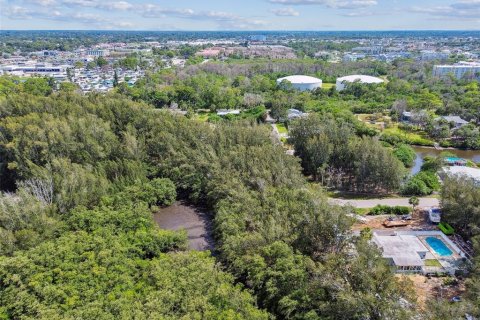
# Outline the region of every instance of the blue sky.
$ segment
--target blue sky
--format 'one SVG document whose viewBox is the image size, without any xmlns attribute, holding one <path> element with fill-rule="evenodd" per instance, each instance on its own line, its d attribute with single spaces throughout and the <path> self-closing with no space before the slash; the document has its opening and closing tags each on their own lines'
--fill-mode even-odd
<svg viewBox="0 0 480 320">
<path fill-rule="evenodd" d="M 146 30 L 372 30 L 433 30 L 459 29 L 480 30 L 480 0 L 203 0 L 179 0 L 173 1 L 151 0 L 0 0 L 0 29 L 56 29 L 65 30 L 69 29 Z"/>
</svg>

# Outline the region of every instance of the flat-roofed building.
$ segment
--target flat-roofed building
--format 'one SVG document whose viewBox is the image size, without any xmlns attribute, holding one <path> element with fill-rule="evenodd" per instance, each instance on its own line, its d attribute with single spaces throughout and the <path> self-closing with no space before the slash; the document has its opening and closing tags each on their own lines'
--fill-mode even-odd
<svg viewBox="0 0 480 320">
<path fill-rule="evenodd" d="M 399 271 L 421 271 L 424 264 L 422 257 L 425 258 L 429 251 L 423 243 L 414 235 L 382 235 L 375 232 L 373 240 L 383 251 L 383 257 L 390 261 Z"/>
<path fill-rule="evenodd" d="M 435 65 L 433 68 L 433 76 L 438 77 L 445 77 L 451 74 L 458 79 L 465 77 L 473 79 L 474 78 L 478 78 L 480 73 L 480 62 L 461 62 L 451 65 Z"/>
<path fill-rule="evenodd" d="M 65 73 L 68 66 L 55 66 L 47 64 L 19 64 L 15 65 L 9 65 L 0 67 L 4 74 L 9 74 L 22 75 L 20 74 L 29 75 L 39 74 L 46 75 L 57 74 L 61 74 Z"/>
<path fill-rule="evenodd" d="M 110 55 L 108 50 L 92 49 L 91 50 L 87 50 L 86 53 L 89 56 L 102 57 Z"/>
<path fill-rule="evenodd" d="M 397 272 L 404 273 L 421 273 L 426 274 L 430 273 L 445 272 L 454 274 L 457 269 L 461 268 L 463 260 L 466 257 L 464 252 L 440 231 L 423 231 L 401 230 L 395 231 L 375 230 L 373 233 L 372 242 L 378 246 L 382 252 L 382 255 Z"/>
</svg>

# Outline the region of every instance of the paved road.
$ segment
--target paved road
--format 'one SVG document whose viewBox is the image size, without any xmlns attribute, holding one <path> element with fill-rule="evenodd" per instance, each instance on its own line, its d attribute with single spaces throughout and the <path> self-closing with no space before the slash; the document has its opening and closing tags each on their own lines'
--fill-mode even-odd
<svg viewBox="0 0 480 320">
<path fill-rule="evenodd" d="M 400 206 L 410 206 L 409 202 L 409 198 L 388 198 L 378 199 L 358 200 L 354 200 L 342 199 L 330 198 L 329 201 L 336 204 L 343 205 L 350 205 L 354 207 L 361 208 L 372 208 L 377 205 Z M 426 207 L 439 206 L 439 199 L 435 198 L 419 198 L 420 202 L 418 207 Z"/>
</svg>

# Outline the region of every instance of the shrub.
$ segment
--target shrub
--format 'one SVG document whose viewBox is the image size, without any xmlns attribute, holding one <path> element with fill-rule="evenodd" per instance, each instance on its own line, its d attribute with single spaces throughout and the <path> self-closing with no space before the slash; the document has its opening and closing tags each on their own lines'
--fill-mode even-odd
<svg viewBox="0 0 480 320">
<path fill-rule="evenodd" d="M 216 114 L 212 114 L 214 115 L 210 115 L 208 118 L 208 122 L 220 122 L 224 119 Z"/>
<path fill-rule="evenodd" d="M 380 215 L 384 214 L 393 215 L 405 215 L 410 213 L 410 209 L 409 207 L 401 206 L 392 206 L 382 205 L 378 205 L 376 206 L 370 210 L 369 214 L 372 215 Z"/>
<path fill-rule="evenodd" d="M 448 140 L 441 140 L 443 141 L 439 141 L 441 142 L 439 143 L 441 147 L 446 148 L 451 147 L 453 146 L 451 142 Z"/>
<path fill-rule="evenodd" d="M 416 158 L 416 154 L 412 147 L 409 146 L 405 144 L 401 144 L 394 150 L 394 154 L 404 165 L 406 168 L 412 167 Z"/>
<path fill-rule="evenodd" d="M 400 134 L 392 133 L 385 133 L 385 132 L 380 136 L 380 140 L 388 142 L 392 144 L 396 144 L 403 143 L 411 145 L 430 146 L 434 146 L 434 142 L 425 138 L 412 136 L 408 137 L 401 136 Z"/>
<path fill-rule="evenodd" d="M 373 236 L 373 233 L 371 228 L 367 227 L 360 231 L 360 237 L 366 240 L 371 240 Z"/>
<path fill-rule="evenodd" d="M 438 228 L 446 235 L 450 235 L 454 234 L 454 230 L 452 226 L 447 223 L 439 223 Z"/>
<path fill-rule="evenodd" d="M 422 164 L 421 171 L 431 171 L 436 172 L 442 167 L 443 163 L 442 159 L 439 157 L 426 156 L 424 159 L 424 163 Z"/>
<path fill-rule="evenodd" d="M 419 179 L 425 183 L 428 188 L 434 191 L 439 191 L 441 186 L 438 177 L 436 173 L 431 171 L 421 171 L 416 175 L 414 176 L 418 179 Z"/>
<path fill-rule="evenodd" d="M 148 182 L 137 181 L 135 184 L 125 187 L 124 190 L 111 197 L 104 197 L 102 200 L 103 204 L 110 205 L 114 204 L 117 205 L 126 205 L 130 203 L 145 202 L 149 207 L 160 206 L 170 206 L 176 199 L 176 188 L 173 182 L 167 178 L 156 178 Z"/>
<path fill-rule="evenodd" d="M 379 140 L 387 142 L 392 145 L 395 145 L 401 143 L 405 143 L 406 141 L 404 138 L 396 135 L 386 133 L 382 133 Z"/>
<path fill-rule="evenodd" d="M 416 176 L 411 177 L 402 188 L 401 193 L 404 195 L 411 195 L 420 196 L 427 195 L 432 193 L 432 191 L 423 180 L 422 180 Z"/>
<path fill-rule="evenodd" d="M 443 280 L 443 284 L 446 286 L 453 286 L 458 284 L 458 280 L 453 277 L 448 277 Z"/>
<path fill-rule="evenodd" d="M 166 178 L 156 178 L 150 181 L 151 188 L 153 188 L 154 204 L 167 206 L 173 204 L 176 199 L 176 188 L 174 183 L 170 179 Z"/>
</svg>

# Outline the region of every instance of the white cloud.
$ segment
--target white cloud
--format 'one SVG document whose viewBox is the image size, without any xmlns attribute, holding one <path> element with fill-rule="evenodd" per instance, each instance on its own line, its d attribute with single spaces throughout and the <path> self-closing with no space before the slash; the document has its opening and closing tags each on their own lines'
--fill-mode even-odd
<svg viewBox="0 0 480 320">
<path fill-rule="evenodd" d="M 130 23 L 125 21 L 119 22 L 110 20 L 96 14 L 77 12 L 72 13 L 68 12 L 63 12 L 59 10 L 37 10 L 16 6 L 12 6 L 2 11 L 2 15 L 8 17 L 9 19 L 22 20 L 37 19 L 55 21 L 61 21 L 67 23 L 79 23 L 101 29 L 122 28 L 130 28 L 134 26 Z"/>
<path fill-rule="evenodd" d="M 265 21 L 258 19 L 245 18 L 231 13 L 219 11 L 197 11 L 190 9 L 177 9 L 165 8 L 152 4 L 146 4 L 141 7 L 140 12 L 143 17 L 148 18 L 162 18 L 171 16 L 172 17 L 195 20 L 214 21 L 221 27 L 227 29 L 252 29 L 267 25 Z"/>
<path fill-rule="evenodd" d="M 436 6 L 425 7 L 415 6 L 409 9 L 410 12 L 430 15 L 437 18 L 452 18 L 468 20 L 480 20 L 480 0 L 462 0 L 464 1 L 459 1 L 450 5 Z"/>
<path fill-rule="evenodd" d="M 350 9 L 363 8 L 372 6 L 377 5 L 378 1 L 376 0 L 269 0 L 270 3 L 285 5 L 322 5 L 330 8 L 343 9 Z"/>
<path fill-rule="evenodd" d="M 53 6 L 57 4 L 56 0 L 25 0 L 25 2 L 32 4 L 46 7 L 49 6 Z"/>
<path fill-rule="evenodd" d="M 343 13 L 339 14 L 339 15 L 347 17 L 363 17 L 370 16 L 379 15 L 378 13 L 367 11 L 369 12 L 363 11 L 359 12 L 353 12 Z"/>
<path fill-rule="evenodd" d="M 459 9 L 479 9 L 480 7 L 480 0 L 464 0 L 462 1 L 458 1 L 458 2 L 451 5 L 452 8 Z"/>
<path fill-rule="evenodd" d="M 8 17 L 11 19 L 18 19 L 20 20 L 27 19 L 31 18 L 30 13 L 31 13 L 29 9 L 23 7 L 17 6 L 12 6 L 8 8 L 3 8 L 2 13 L 3 15 Z"/>
<path fill-rule="evenodd" d="M 123 11 L 128 10 L 133 8 L 133 6 L 131 3 L 124 1 L 118 1 L 116 2 L 107 2 L 102 5 L 101 8 L 103 8 L 111 10 L 121 10 Z"/>
<path fill-rule="evenodd" d="M 278 16 L 299 16 L 299 12 L 293 9 L 294 8 L 287 7 L 289 8 L 284 8 L 272 9 L 271 12 Z"/>
<path fill-rule="evenodd" d="M 76 7 L 74 6 L 83 7 L 87 7 L 99 9 L 112 10 L 118 10 L 125 11 L 133 8 L 134 6 L 130 3 L 126 1 L 109 1 L 87 0 L 63 0 L 61 3 L 66 6 L 71 7 Z M 39 0 L 44 1 L 46 0 Z"/>
</svg>

